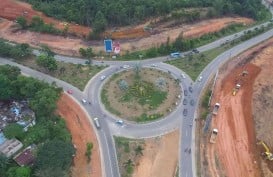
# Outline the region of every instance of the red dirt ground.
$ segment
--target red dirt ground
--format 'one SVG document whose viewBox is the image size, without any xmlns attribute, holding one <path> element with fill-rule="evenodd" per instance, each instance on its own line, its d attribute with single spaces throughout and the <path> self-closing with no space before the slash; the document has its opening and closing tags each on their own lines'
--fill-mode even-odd
<svg viewBox="0 0 273 177">
<path fill-rule="evenodd" d="M 31 20 L 33 16 L 41 16 L 45 22 L 46 23 L 50 23 L 54 24 L 55 27 L 62 30 L 64 29 L 64 23 L 62 23 L 62 22 L 46 16 L 42 13 L 34 10 L 32 8 L 29 4 L 13 0 L 1 0 L 0 7 L 0 17 L 14 21 L 17 17 L 21 16 L 25 16 L 28 21 L 30 21 Z M 76 34 L 83 35 L 88 35 L 91 29 L 87 27 L 82 26 L 70 23 L 68 23 L 69 25 L 69 32 Z"/>
<path fill-rule="evenodd" d="M 210 177 L 217 177 L 224 173 L 228 177 L 241 177 L 245 176 L 250 177 L 257 177 L 261 176 L 260 163 L 260 151 L 255 143 L 257 143 L 252 112 L 252 101 L 253 87 L 256 78 L 261 71 L 261 68 L 253 64 L 248 62 L 260 52 L 265 46 L 269 46 L 273 44 L 273 40 L 270 40 L 265 43 L 259 45 L 254 48 L 243 53 L 237 59 L 230 62 L 223 69 L 219 75 L 214 92 L 215 94 L 212 103 L 219 102 L 221 106 L 217 115 L 213 119 L 212 128 L 218 128 L 219 132 L 216 144 L 209 144 L 207 150 L 209 168 L 211 175 Z M 242 77 L 241 84 L 242 86 L 236 96 L 232 96 L 232 90 L 240 77 L 239 75 L 243 70 L 246 70 L 250 73 L 246 76 Z M 223 167 L 224 172 L 219 169 L 219 165 Z M 216 160 L 219 156 L 220 161 Z"/>
<path fill-rule="evenodd" d="M 67 94 L 63 94 L 58 102 L 57 113 L 65 119 L 66 125 L 72 136 L 72 141 L 76 148 L 76 154 L 73 161 L 72 173 L 72 177 L 102 177 L 101 161 L 100 157 L 98 141 L 97 141 L 95 133 L 89 121 L 88 117 L 81 107 L 71 98 Z M 90 163 L 87 162 L 87 157 L 85 156 L 86 148 L 86 142 L 92 142 L 94 146 L 93 147 L 91 159 Z"/>
</svg>

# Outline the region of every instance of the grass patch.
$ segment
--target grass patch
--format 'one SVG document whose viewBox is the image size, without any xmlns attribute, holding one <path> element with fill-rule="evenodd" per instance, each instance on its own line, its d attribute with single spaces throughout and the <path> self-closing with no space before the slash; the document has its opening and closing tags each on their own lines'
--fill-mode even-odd
<svg viewBox="0 0 273 177">
<path fill-rule="evenodd" d="M 150 121 L 155 120 L 162 117 L 164 115 L 162 114 L 154 114 L 148 115 L 144 113 L 140 116 L 135 118 L 137 121 L 138 122 L 146 122 Z"/>
<path fill-rule="evenodd" d="M 30 58 L 22 60 L 16 60 L 16 62 L 29 67 L 36 70 L 50 75 L 54 77 L 64 81 L 82 90 L 84 89 L 87 83 L 92 77 L 105 68 L 107 68 L 105 66 L 85 65 L 67 63 L 63 62 L 59 62 L 57 61 L 58 68 L 57 70 L 53 72 L 49 72 L 42 68 L 37 65 L 35 57 L 30 57 Z"/>
<path fill-rule="evenodd" d="M 112 107 L 111 107 L 110 103 L 108 99 L 108 93 L 106 89 L 104 87 L 101 92 L 101 100 L 107 110 L 112 113 L 118 115 L 122 114 L 121 113 Z"/>
<path fill-rule="evenodd" d="M 122 177 L 131 177 L 134 171 L 135 166 L 139 163 L 139 160 L 142 155 L 143 155 L 144 145 L 144 140 L 128 139 L 129 138 L 119 137 L 114 137 L 117 154 L 118 159 L 119 169 L 121 176 Z"/>
<path fill-rule="evenodd" d="M 192 55 L 175 60 L 165 62 L 172 65 L 173 65 L 187 73 L 193 80 L 197 80 L 196 79 L 202 70 L 216 57 L 222 53 L 232 47 L 229 45 L 225 45 L 205 52 L 194 55 Z"/>
</svg>

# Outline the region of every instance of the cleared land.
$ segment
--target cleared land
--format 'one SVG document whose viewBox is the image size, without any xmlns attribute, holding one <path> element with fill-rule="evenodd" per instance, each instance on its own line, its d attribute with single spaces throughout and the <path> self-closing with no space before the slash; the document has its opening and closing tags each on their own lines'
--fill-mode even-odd
<svg viewBox="0 0 273 177">
<path fill-rule="evenodd" d="M 178 157 L 179 135 L 179 131 L 175 131 L 160 137 L 151 138 L 143 140 L 138 140 L 128 139 L 128 149 L 126 154 L 124 146 L 120 146 L 120 148 L 117 148 L 119 160 L 119 165 L 122 172 L 122 177 L 126 176 L 139 177 L 172 177 L 175 175 L 176 169 L 178 162 Z M 125 165 L 129 158 L 133 160 L 133 167 L 134 169 L 132 174 L 128 176 L 124 169 Z M 136 143 L 140 144 L 143 148 L 142 155 L 135 156 L 135 149 L 138 145 Z"/>
<path fill-rule="evenodd" d="M 213 119 L 211 128 L 218 128 L 219 132 L 216 144 L 208 144 L 209 133 L 206 140 L 201 141 L 201 153 L 204 158 L 202 162 L 202 169 L 205 175 L 203 176 L 214 177 L 218 176 L 239 177 L 243 176 L 256 177 L 263 175 L 267 177 L 272 176 L 272 162 L 266 161 L 260 154 L 265 150 L 256 143 L 260 140 L 265 141 L 271 150 L 273 149 L 273 142 L 270 134 L 273 122 L 270 118 L 272 114 L 272 98 L 272 79 L 270 80 L 268 76 L 272 73 L 272 69 L 273 63 L 270 57 L 273 53 L 273 47 L 272 49 L 273 39 L 257 46 L 245 52 L 224 66 L 220 72 L 216 86 L 212 103 L 219 102 L 221 106 L 217 116 Z M 241 82 L 241 87 L 236 95 L 232 97 L 232 91 L 236 83 Z M 239 75 L 246 70 L 249 74 L 245 76 Z"/>
<path fill-rule="evenodd" d="M 57 113 L 61 115 L 65 119 L 66 125 L 72 136 L 72 141 L 76 148 L 76 154 L 73 161 L 73 165 L 71 169 L 72 173 L 72 177 L 102 177 L 101 161 L 99 149 L 99 145 L 94 131 L 87 115 L 83 110 L 72 98 L 63 93 L 58 103 Z M 91 158 L 91 162 L 87 162 L 87 158 L 85 154 L 86 152 L 86 143 L 92 142 L 93 146 Z"/>
</svg>

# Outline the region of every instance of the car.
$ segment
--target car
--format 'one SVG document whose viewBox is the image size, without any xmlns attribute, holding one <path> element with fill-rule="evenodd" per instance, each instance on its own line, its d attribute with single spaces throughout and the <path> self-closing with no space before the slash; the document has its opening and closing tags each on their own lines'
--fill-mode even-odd
<svg viewBox="0 0 273 177">
<path fill-rule="evenodd" d="M 83 99 L 81 100 L 83 104 L 87 104 L 87 100 L 85 99 Z"/>
<path fill-rule="evenodd" d="M 203 77 L 201 75 L 198 79 L 199 82 L 201 82 Z"/>
<path fill-rule="evenodd" d="M 94 118 L 94 122 L 97 129 L 100 129 L 100 125 L 99 120 L 96 116 L 96 118 Z"/>
<path fill-rule="evenodd" d="M 117 119 L 116 124 L 122 126 L 124 123 L 124 121 L 122 120 L 118 120 Z"/>
<path fill-rule="evenodd" d="M 187 109 L 184 109 L 183 111 L 183 115 L 186 116 L 187 116 L 187 111 L 188 113 Z"/>
<path fill-rule="evenodd" d="M 130 65 L 123 65 L 122 67 L 123 69 L 127 69 L 130 68 Z"/>
<path fill-rule="evenodd" d="M 67 90 L 68 95 L 69 94 L 73 94 L 73 91 L 69 89 L 70 90 Z"/>
<path fill-rule="evenodd" d="M 190 85 L 189 90 L 192 94 L 193 90 L 193 89 Z"/>
<path fill-rule="evenodd" d="M 199 53 L 199 50 L 195 48 L 191 51 L 194 53 Z"/>
<path fill-rule="evenodd" d="M 87 60 L 86 59 L 85 64 L 89 65 L 87 64 L 90 64 L 90 62 L 91 61 Z"/>
<path fill-rule="evenodd" d="M 187 99 L 184 99 L 183 101 L 183 105 L 187 105 Z"/>
<path fill-rule="evenodd" d="M 102 81 L 107 77 L 104 75 L 102 75 L 100 78 L 101 82 Z"/>
<path fill-rule="evenodd" d="M 184 79 L 187 77 L 183 74 L 181 74 L 181 77 Z"/>
<path fill-rule="evenodd" d="M 190 106 L 191 104 L 193 107 L 194 103 L 194 101 L 193 98 L 190 102 Z"/>
<path fill-rule="evenodd" d="M 151 67 L 157 67 L 157 65 L 155 64 L 151 64 Z"/>
<path fill-rule="evenodd" d="M 184 90 L 184 96 L 187 96 L 188 95 L 188 91 L 186 90 Z"/>
</svg>

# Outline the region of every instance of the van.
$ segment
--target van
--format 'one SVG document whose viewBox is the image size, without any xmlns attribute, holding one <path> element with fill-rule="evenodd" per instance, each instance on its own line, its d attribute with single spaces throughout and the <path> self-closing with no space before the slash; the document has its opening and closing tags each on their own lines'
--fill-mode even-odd
<svg viewBox="0 0 273 177">
<path fill-rule="evenodd" d="M 94 118 L 94 122 L 97 129 L 100 129 L 100 125 L 99 120 L 98 118 Z"/>
</svg>

